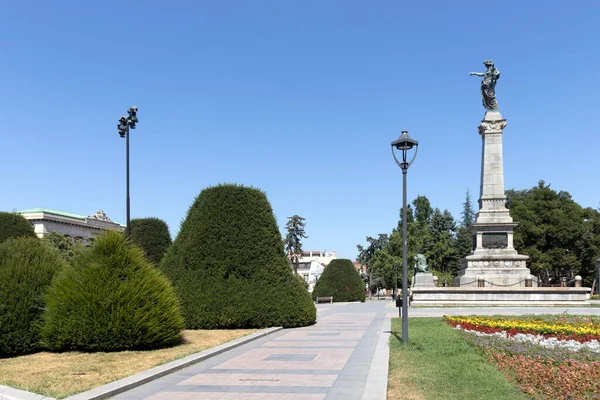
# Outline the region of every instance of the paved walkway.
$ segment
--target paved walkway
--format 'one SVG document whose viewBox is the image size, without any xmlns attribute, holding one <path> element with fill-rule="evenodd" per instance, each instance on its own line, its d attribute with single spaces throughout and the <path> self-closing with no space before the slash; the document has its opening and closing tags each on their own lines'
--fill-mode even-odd
<svg viewBox="0 0 600 400">
<path fill-rule="evenodd" d="M 322 400 L 385 399 L 387 385 L 388 343 L 391 318 L 398 317 L 398 310 L 389 299 L 364 303 L 322 304 L 317 306 L 318 314 L 317 324 L 310 327 L 283 330 L 224 353 L 114 397 L 121 400 L 161 400 L 191 400 L 195 399 L 244 400 Z M 510 315 L 539 314 L 600 314 L 599 308 L 497 307 L 468 307 L 464 308 L 409 308 L 409 317 L 437 317 L 445 315 L 466 315 L 470 314 L 489 315 L 497 314 Z"/>
<path fill-rule="evenodd" d="M 372 393 L 379 392 L 378 398 L 384 398 L 387 385 L 387 343 L 387 332 L 381 336 L 386 340 L 378 341 L 384 328 L 389 330 L 390 305 L 389 301 L 374 301 L 365 303 L 325 304 L 318 305 L 318 323 L 310 327 L 283 330 L 212 358 L 114 397 L 123 400 L 143 399 L 154 400 L 163 399 L 174 400 L 211 399 L 262 400 L 274 399 L 283 400 L 342 400 L 362 399 L 365 388 Z"/>
</svg>

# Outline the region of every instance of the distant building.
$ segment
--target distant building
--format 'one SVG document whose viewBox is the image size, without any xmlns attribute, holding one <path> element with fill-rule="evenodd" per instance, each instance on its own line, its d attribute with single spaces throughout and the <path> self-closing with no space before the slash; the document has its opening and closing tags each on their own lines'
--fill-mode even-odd
<svg viewBox="0 0 600 400">
<path fill-rule="evenodd" d="M 298 260 L 301 262 L 316 261 L 320 263 L 321 265 L 325 266 L 329 264 L 333 259 L 337 259 L 338 254 L 335 250 L 331 252 L 316 250 L 318 251 L 304 251 L 302 257 Z"/>
<path fill-rule="evenodd" d="M 329 264 L 330 261 L 337 258 L 337 252 L 317 251 L 304 251 L 303 256 L 299 258 L 298 265 L 297 274 L 301 276 L 309 286 L 309 291 L 311 293 L 317 280 L 323 272 L 324 267 Z M 287 257 L 290 257 L 289 253 Z"/>
<path fill-rule="evenodd" d="M 358 272 L 366 272 L 366 266 L 362 265 L 360 262 L 354 261 L 353 260 L 353 264 L 355 268 Z"/>
<path fill-rule="evenodd" d="M 51 232 L 57 232 L 68 236 L 74 239 L 89 242 L 98 234 L 107 230 L 116 230 L 122 232 L 126 228 L 122 225 L 114 222 L 101 210 L 89 216 L 86 216 L 54 210 L 43 208 L 15 211 L 26 219 L 30 221 L 34 228 L 36 234 L 40 239 Z"/>
<path fill-rule="evenodd" d="M 312 293 L 317 280 L 323 272 L 324 266 L 318 262 L 314 260 L 310 261 L 299 262 L 297 272 L 308 284 L 308 291 Z"/>
</svg>

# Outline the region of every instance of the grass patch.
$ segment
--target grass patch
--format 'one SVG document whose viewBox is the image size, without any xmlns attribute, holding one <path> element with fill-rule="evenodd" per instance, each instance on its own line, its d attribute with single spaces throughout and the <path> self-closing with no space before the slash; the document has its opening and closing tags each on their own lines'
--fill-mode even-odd
<svg viewBox="0 0 600 400">
<path fill-rule="evenodd" d="M 105 353 L 89 353 L 75 352 L 53 353 L 45 352 L 5 359 L 0 359 L 0 384 L 56 398 L 64 398 L 134 374 L 148 369 L 224 343 L 257 331 L 255 328 L 244 330 L 186 330 L 183 334 L 183 344 L 174 347 L 148 351 L 128 351 Z"/>
<path fill-rule="evenodd" d="M 406 346 L 401 343 L 401 319 L 395 317 L 392 321 L 392 334 L 390 338 L 390 364 L 388 386 L 388 398 L 413 400 L 428 399 L 468 400 L 479 399 L 509 400 L 528 399 L 517 387 L 508 381 L 473 347 L 462 338 L 459 333 L 444 323 L 442 318 L 409 318 L 409 342 Z"/>
</svg>

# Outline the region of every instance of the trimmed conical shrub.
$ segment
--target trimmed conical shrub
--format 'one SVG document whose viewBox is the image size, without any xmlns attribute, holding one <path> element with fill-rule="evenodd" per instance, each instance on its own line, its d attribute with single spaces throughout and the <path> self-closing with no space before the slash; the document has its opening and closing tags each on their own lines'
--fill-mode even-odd
<svg viewBox="0 0 600 400">
<path fill-rule="evenodd" d="M 319 278 L 312 293 L 313 299 L 317 297 L 326 297 L 333 296 L 333 302 L 340 302 L 365 301 L 365 285 L 359 274 L 350 260 L 346 259 L 334 259 L 325 267 L 323 273 Z"/>
<path fill-rule="evenodd" d="M 42 329 L 43 343 L 49 348 L 55 350 L 108 351 L 160 348 L 179 342 L 183 323 L 179 303 L 171 284 L 145 257 L 141 249 L 127 242 L 124 236 L 115 231 L 107 231 L 96 238 L 94 245 L 73 259 L 71 264 L 56 277 L 48 293 Z"/>
<path fill-rule="evenodd" d="M 163 220 L 156 218 L 143 218 L 141 219 L 135 219 L 131 220 L 130 236 L 132 241 L 140 247 L 144 252 L 149 260 L 158 265 L 172 242 L 168 226 Z"/>
<path fill-rule="evenodd" d="M 0 244 L 10 238 L 23 237 L 30 237 L 35 238 L 37 237 L 34 231 L 34 229 L 30 222 L 21 215 L 7 212 L 0 212 Z"/>
<path fill-rule="evenodd" d="M 309 294 L 296 277 L 289 265 L 284 252 L 282 239 L 271 207 L 265 194 L 261 190 L 235 185 L 221 185 L 203 190 L 190 208 L 177 237 L 162 261 L 161 269 L 171 279 L 182 302 L 186 329 L 255 328 L 274 326 L 295 327 L 313 324 L 317 314 Z"/>
<path fill-rule="evenodd" d="M 44 295 L 54 276 L 65 266 L 64 262 L 56 252 L 36 238 L 12 238 L 0 244 L 0 356 L 8 356 L 34 352 L 40 349 L 39 325 L 44 305 Z"/>
</svg>

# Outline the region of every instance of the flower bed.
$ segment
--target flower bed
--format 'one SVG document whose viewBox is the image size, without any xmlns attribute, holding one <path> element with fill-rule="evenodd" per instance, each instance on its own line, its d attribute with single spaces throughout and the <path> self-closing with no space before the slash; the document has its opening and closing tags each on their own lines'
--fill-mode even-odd
<svg viewBox="0 0 600 400">
<path fill-rule="evenodd" d="M 553 337 L 562 340 L 576 340 L 580 342 L 588 342 L 592 340 L 600 340 L 600 319 L 589 317 L 569 317 L 563 316 L 552 319 L 547 317 L 543 318 L 528 317 L 512 318 L 503 317 L 463 316 L 452 317 L 447 316 L 443 319 L 452 326 L 460 325 L 463 329 L 474 330 L 487 333 L 505 332 L 510 336 L 520 333 L 527 333 L 541 335 L 545 337 Z"/>
<path fill-rule="evenodd" d="M 590 317 L 563 316 L 557 317 L 543 316 L 511 318 L 503 317 L 464 317 L 444 317 L 445 321 L 450 325 L 460 329 L 465 340 L 480 350 L 490 362 L 510 379 L 518 383 L 522 391 L 536 399 L 585 399 L 600 398 L 600 344 L 597 339 L 600 335 L 600 319 Z"/>
</svg>

